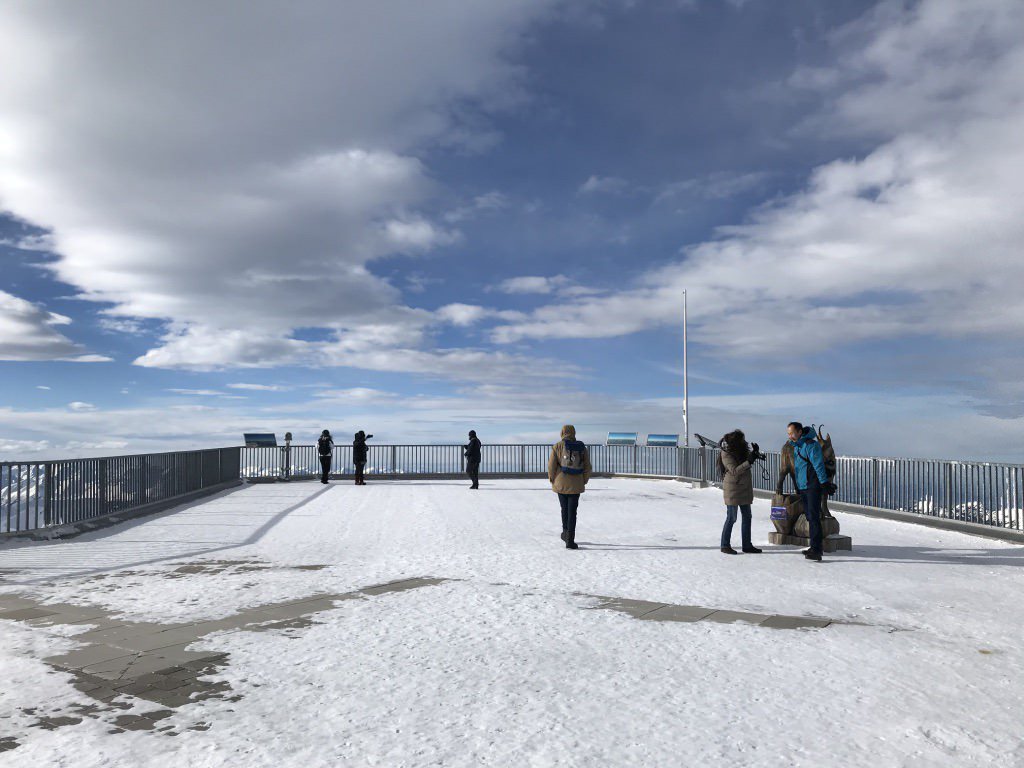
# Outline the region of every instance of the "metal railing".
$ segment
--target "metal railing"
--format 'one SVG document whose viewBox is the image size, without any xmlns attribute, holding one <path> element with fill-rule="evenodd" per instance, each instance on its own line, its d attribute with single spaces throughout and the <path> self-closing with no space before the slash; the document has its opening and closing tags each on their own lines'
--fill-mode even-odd
<svg viewBox="0 0 1024 768">
<path fill-rule="evenodd" d="M 194 451 L 32 462 L 0 462 L 0 533 L 15 533 L 74 523 L 159 502 L 163 502 L 230 481 L 239 479 L 241 472 L 239 447 Z"/>
<path fill-rule="evenodd" d="M 296 479 L 317 477 L 321 470 L 315 445 L 295 445 L 263 448 L 223 448 L 198 451 L 39 462 L 0 462 L 0 533 L 19 532 L 85 520 L 177 497 L 235 479 Z M 1024 530 L 1024 467 L 1012 464 L 915 459 L 837 456 L 837 502 L 975 523 L 1020 531 Z M 592 468 L 597 474 L 676 477 L 717 484 L 717 449 L 694 447 L 616 446 L 590 445 Z M 368 477 L 458 477 L 466 470 L 461 445 L 371 445 L 365 470 Z M 550 444 L 495 444 L 482 447 L 481 476 L 540 477 L 546 475 Z M 771 492 L 776 486 L 780 462 L 779 452 L 769 452 L 765 461 L 754 468 L 754 488 Z M 351 477 L 354 473 L 351 446 L 335 447 L 330 471 L 333 477 Z"/>
<path fill-rule="evenodd" d="M 1024 469 L 1021 465 L 941 460 L 837 456 L 837 502 L 975 523 L 1024 531 Z M 718 449 L 692 447 L 619 446 L 589 446 L 594 473 L 607 474 L 676 477 L 711 483 L 719 482 L 717 467 Z M 366 476 L 413 476 L 456 477 L 465 471 L 461 445 L 369 445 Z M 295 445 L 288 447 L 242 449 L 242 477 L 301 478 L 319 476 L 320 468 L 315 446 Z M 545 476 L 550 444 L 507 444 L 482 446 L 481 476 Z M 764 462 L 755 466 L 753 478 L 756 489 L 771 492 L 777 485 L 781 453 L 769 452 Z M 350 446 L 335 447 L 331 468 L 332 476 L 348 477 L 354 475 Z"/>
</svg>

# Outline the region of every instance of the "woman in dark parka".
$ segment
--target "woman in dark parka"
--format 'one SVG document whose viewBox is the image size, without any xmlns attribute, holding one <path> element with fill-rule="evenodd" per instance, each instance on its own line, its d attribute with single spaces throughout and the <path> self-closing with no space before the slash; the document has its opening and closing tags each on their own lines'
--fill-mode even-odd
<svg viewBox="0 0 1024 768">
<path fill-rule="evenodd" d="M 364 470 L 368 455 L 368 448 L 366 444 L 366 440 L 373 437 L 373 434 L 368 435 L 361 430 L 355 434 L 353 444 L 353 461 L 355 468 L 355 485 L 366 485 L 364 477 Z"/>
<path fill-rule="evenodd" d="M 754 497 L 751 471 L 754 463 L 765 456 L 760 453 L 756 443 L 749 449 L 743 432 L 738 429 L 725 435 L 720 442 L 718 466 L 722 481 L 722 487 L 727 513 L 721 536 L 721 553 L 733 555 L 738 554 L 731 546 L 731 533 L 739 511 L 742 515 L 741 530 L 743 553 L 758 553 L 762 551 L 751 544 L 751 506 Z"/>
</svg>

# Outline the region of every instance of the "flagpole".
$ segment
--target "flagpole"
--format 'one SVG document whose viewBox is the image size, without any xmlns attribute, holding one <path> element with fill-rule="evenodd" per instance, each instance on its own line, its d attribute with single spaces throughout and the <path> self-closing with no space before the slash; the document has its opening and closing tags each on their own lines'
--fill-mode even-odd
<svg viewBox="0 0 1024 768">
<path fill-rule="evenodd" d="M 683 291 L 683 410 L 684 446 L 689 447 L 688 404 L 688 374 L 687 321 L 687 293 L 685 289 Z"/>
</svg>

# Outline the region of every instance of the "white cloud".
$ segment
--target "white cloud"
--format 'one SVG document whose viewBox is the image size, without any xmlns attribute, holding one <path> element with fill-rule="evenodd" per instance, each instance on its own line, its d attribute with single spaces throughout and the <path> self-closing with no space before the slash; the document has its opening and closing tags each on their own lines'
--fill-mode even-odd
<svg viewBox="0 0 1024 768">
<path fill-rule="evenodd" d="M 280 385 L 269 385 L 250 383 L 233 383 L 225 385 L 229 388 L 234 389 L 256 391 L 279 392 L 290 390 L 291 387 Z"/>
<path fill-rule="evenodd" d="M 582 194 L 621 194 L 629 189 L 629 183 L 624 179 L 612 176 L 606 177 L 591 175 L 588 179 L 581 184 L 578 191 Z"/>
<path fill-rule="evenodd" d="M 39 306 L 4 291 L 0 290 L 0 360 L 15 361 L 69 360 L 79 362 L 101 362 L 109 359 L 98 356 L 85 354 L 85 349 L 57 331 L 56 327 L 70 324 L 70 318 L 46 310 Z"/>
<path fill-rule="evenodd" d="M 488 310 L 481 306 L 458 303 L 454 303 L 439 308 L 436 313 L 440 319 L 457 326 L 468 326 L 474 324 L 488 315 Z"/>
<path fill-rule="evenodd" d="M 503 194 L 497 191 L 491 191 L 474 198 L 469 204 L 458 207 L 445 214 L 444 219 L 450 223 L 456 223 L 474 218 L 484 213 L 489 213 L 507 208 L 510 204 L 509 199 Z"/>
<path fill-rule="evenodd" d="M 109 318 L 105 317 L 98 320 L 98 325 L 102 330 L 113 333 L 120 333 L 130 335 L 137 335 L 145 332 L 145 326 L 141 322 L 127 318 Z"/>
<path fill-rule="evenodd" d="M 524 276 L 507 279 L 496 286 L 496 290 L 510 294 L 548 294 L 559 291 L 569 285 L 570 279 L 562 274 L 554 276 Z"/>
<path fill-rule="evenodd" d="M 36 389 L 49 391 L 50 389 L 51 391 L 51 387 L 43 385 L 38 385 L 37 384 Z"/>
<path fill-rule="evenodd" d="M 416 0 L 357 5 L 311 1 L 283 6 L 258 3 L 247 7 L 243 24 L 236 8 L 188 0 L 144 8 L 126 1 L 88 9 L 76 2 L 5 4 L 0 8 L 0 48 L 19 66 L 0 69 L 0 207 L 52 232 L 46 245 L 60 256 L 49 268 L 87 299 L 111 303 L 106 329 L 133 332 L 115 321 L 155 319 L 168 324 L 161 341 L 138 359 L 139 365 L 192 368 L 277 365 L 318 356 L 290 337 L 297 328 L 350 328 L 391 323 L 416 328 L 428 319 L 400 305 L 400 291 L 365 268 L 374 259 L 399 253 L 420 253 L 455 241 L 458 236 L 423 215 L 435 191 L 427 170 L 416 156 L 425 148 L 454 140 L 471 147 L 494 138 L 485 113 L 516 103 L 518 70 L 502 56 L 549 3 L 521 0 L 484 3 L 438 0 L 426 14 Z M 34 358 L 75 354 L 78 348 L 52 333 L 33 349 L 7 353 Z M 483 209 L 499 202 L 486 197 L 476 203 Z"/>
<path fill-rule="evenodd" d="M 344 389 L 319 391 L 314 395 L 319 399 L 325 400 L 346 401 L 371 401 L 394 400 L 396 394 L 385 391 L 372 388 L 362 387 L 356 387 Z"/>
<path fill-rule="evenodd" d="M 714 200 L 726 199 L 755 189 L 763 185 L 770 174 L 763 172 L 749 172 L 743 173 L 722 171 L 665 185 L 657 194 L 654 201 L 657 204 L 673 202 L 681 198 L 700 198 Z"/>
<path fill-rule="evenodd" d="M 412 220 L 391 220 L 384 226 L 388 241 L 397 251 L 404 253 L 429 250 L 440 245 L 446 245 L 459 241 L 458 233 L 441 230 L 423 218 Z"/>
<path fill-rule="evenodd" d="M 88 402 L 74 401 L 68 404 L 68 408 L 73 411 L 79 412 L 96 410 L 96 406 Z"/>
</svg>

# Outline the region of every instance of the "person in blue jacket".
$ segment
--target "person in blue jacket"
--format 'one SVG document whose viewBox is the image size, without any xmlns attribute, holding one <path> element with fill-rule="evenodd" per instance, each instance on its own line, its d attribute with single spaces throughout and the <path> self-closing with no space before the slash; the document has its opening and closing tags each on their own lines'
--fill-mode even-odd
<svg viewBox="0 0 1024 768">
<path fill-rule="evenodd" d="M 822 561 L 823 539 L 821 523 L 821 499 L 823 493 L 834 494 L 834 489 L 828 479 L 823 455 L 817 436 L 812 429 L 794 421 L 789 423 L 787 429 L 789 444 L 793 449 L 795 483 L 803 504 L 804 513 L 808 522 L 810 546 L 803 554 L 808 560 Z"/>
</svg>

